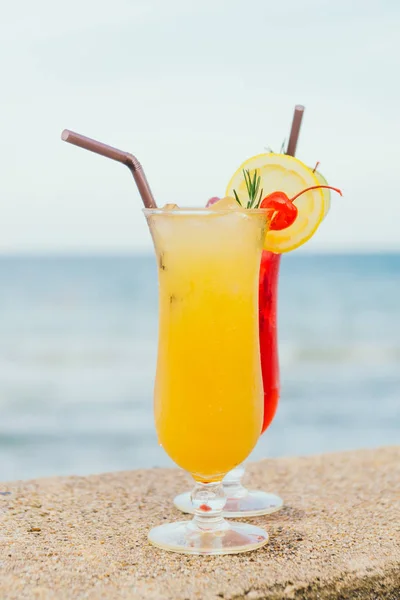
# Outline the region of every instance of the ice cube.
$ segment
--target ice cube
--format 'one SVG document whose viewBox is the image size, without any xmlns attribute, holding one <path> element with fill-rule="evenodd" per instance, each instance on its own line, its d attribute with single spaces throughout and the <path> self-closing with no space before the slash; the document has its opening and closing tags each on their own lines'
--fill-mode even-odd
<svg viewBox="0 0 400 600">
<path fill-rule="evenodd" d="M 221 210 L 240 210 L 241 206 L 239 205 L 235 199 L 235 198 L 227 196 L 214 203 L 210 206 L 210 209 Z"/>
<path fill-rule="evenodd" d="M 219 197 L 216 196 L 209 199 L 206 205 L 206 208 L 208 208 L 217 202 L 220 201 L 220 197 Z"/>
</svg>

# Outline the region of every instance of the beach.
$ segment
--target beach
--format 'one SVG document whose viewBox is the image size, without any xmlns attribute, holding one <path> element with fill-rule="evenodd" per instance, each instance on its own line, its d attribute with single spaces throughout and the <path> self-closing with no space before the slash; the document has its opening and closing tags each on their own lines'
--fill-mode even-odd
<svg viewBox="0 0 400 600">
<path fill-rule="evenodd" d="M 188 476 L 176 469 L 158 469 L 106 474 L 89 477 L 69 477 L 10 483 L 2 488 L 8 495 L 0 497 L 0 510 L 3 514 L 1 537 L 2 543 L 0 597 L 11 600 L 64 598 L 68 599 L 191 600 L 388 600 L 397 600 L 400 583 L 398 534 L 399 516 L 398 490 L 400 457 L 399 448 L 389 447 L 364 451 L 346 452 L 307 457 L 273 459 L 251 464 L 246 478 L 253 487 L 279 491 L 285 498 L 285 507 L 275 514 L 251 519 L 252 523 L 266 528 L 270 536 L 269 543 L 258 551 L 235 555 L 215 556 L 190 556 L 161 551 L 146 542 L 149 527 L 185 518 L 173 506 L 170 498 L 188 484 Z"/>
</svg>

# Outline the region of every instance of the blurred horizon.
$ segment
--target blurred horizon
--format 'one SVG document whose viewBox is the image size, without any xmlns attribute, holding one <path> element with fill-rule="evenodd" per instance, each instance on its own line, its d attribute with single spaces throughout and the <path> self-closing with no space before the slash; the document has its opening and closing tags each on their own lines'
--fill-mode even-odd
<svg viewBox="0 0 400 600">
<path fill-rule="evenodd" d="M 152 247 L 145 247 L 136 249 L 110 249 L 98 248 L 84 249 L 78 248 L 65 250 L 61 249 L 42 251 L 35 249 L 25 249 L 4 251 L 0 251 L 0 259 L 5 258 L 24 258 L 41 259 L 52 258 L 56 259 L 71 258 L 105 258 L 154 257 L 154 251 Z M 329 256 L 346 256 L 344 255 L 365 257 L 383 255 L 400 255 L 400 249 L 378 249 L 374 251 L 367 249 L 354 249 L 350 250 L 325 248 L 315 249 L 298 248 L 293 252 L 283 253 L 281 257 L 294 256 L 306 256 L 310 257 Z"/>
</svg>

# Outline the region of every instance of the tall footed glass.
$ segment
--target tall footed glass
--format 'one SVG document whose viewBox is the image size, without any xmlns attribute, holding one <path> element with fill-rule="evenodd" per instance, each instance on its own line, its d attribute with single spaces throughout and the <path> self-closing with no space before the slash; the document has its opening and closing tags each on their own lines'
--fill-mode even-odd
<svg viewBox="0 0 400 600">
<path fill-rule="evenodd" d="M 160 525 L 149 532 L 149 541 L 155 545 L 170 551 L 195 554 L 224 554 L 248 551 L 265 545 L 269 535 L 259 527 L 225 521 L 222 514 L 226 499 L 222 484 L 224 476 L 247 458 L 257 442 L 263 423 L 263 394 L 258 325 L 258 279 L 263 240 L 268 226 L 268 212 L 264 210 L 227 210 L 199 209 L 155 210 L 144 210 L 151 231 L 159 267 L 159 340 L 155 394 L 155 421 L 159 442 L 175 463 L 191 474 L 196 483 L 191 495 L 195 517 L 190 521 Z"/>
<path fill-rule="evenodd" d="M 271 423 L 276 413 L 280 392 L 278 344 L 277 331 L 277 299 L 278 283 L 281 255 L 263 251 L 262 256 L 259 280 L 259 328 L 260 352 L 264 393 L 264 416 L 261 434 L 265 432 Z M 282 499 L 274 493 L 257 490 L 249 490 L 241 483 L 245 470 L 243 464 L 230 472 L 224 479 L 224 488 L 227 496 L 227 500 L 224 510 L 225 516 L 235 517 L 254 516 L 274 513 L 284 505 Z"/>
<path fill-rule="evenodd" d="M 262 435 L 271 423 L 276 413 L 280 392 L 277 329 L 277 299 L 278 283 L 281 255 L 265 251 L 262 254 L 259 276 L 259 337 L 264 396 L 264 415 L 261 433 Z M 275 494 L 263 491 L 247 489 L 242 483 L 245 470 L 244 465 L 239 465 L 227 474 L 223 481 L 224 489 L 227 499 L 224 509 L 224 517 L 248 517 L 273 513 L 280 509 L 283 505 L 282 499 Z M 175 506 L 186 513 L 193 513 L 194 509 L 190 493 L 186 492 L 175 497 L 174 502 Z"/>
</svg>

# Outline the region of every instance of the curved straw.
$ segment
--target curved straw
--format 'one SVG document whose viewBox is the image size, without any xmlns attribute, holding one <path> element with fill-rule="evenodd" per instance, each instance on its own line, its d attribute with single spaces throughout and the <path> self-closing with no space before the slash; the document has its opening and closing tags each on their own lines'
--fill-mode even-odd
<svg viewBox="0 0 400 600">
<path fill-rule="evenodd" d="M 72 131 L 65 129 L 60 136 L 62 140 L 82 148 L 106 157 L 126 165 L 133 175 L 144 205 L 147 208 L 158 208 L 142 167 L 136 157 L 129 153 L 120 150 Z"/>
<path fill-rule="evenodd" d="M 296 105 L 295 108 L 292 123 L 290 135 L 286 154 L 291 156 L 295 156 L 296 149 L 300 131 L 301 124 L 305 108 L 304 106 L 300 105 Z"/>
</svg>

